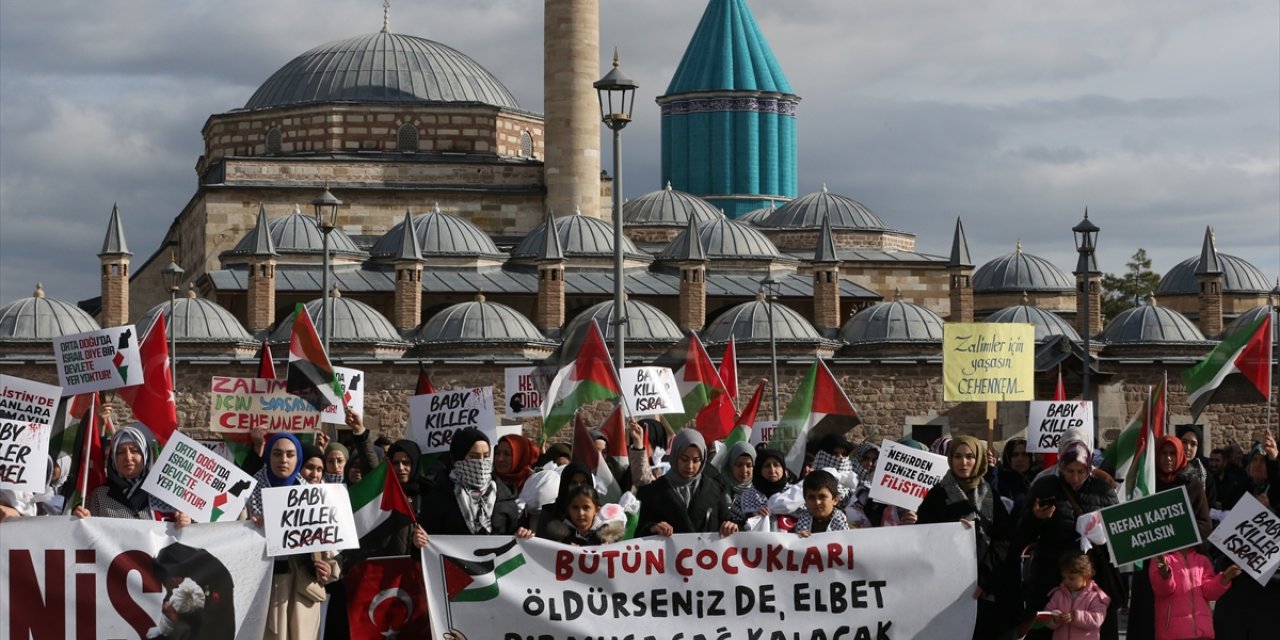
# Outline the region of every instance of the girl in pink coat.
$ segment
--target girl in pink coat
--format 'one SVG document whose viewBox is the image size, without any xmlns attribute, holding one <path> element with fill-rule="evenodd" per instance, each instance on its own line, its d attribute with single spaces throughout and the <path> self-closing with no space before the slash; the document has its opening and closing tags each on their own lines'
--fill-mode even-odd
<svg viewBox="0 0 1280 640">
<path fill-rule="evenodd" d="M 1065 555 L 1059 565 L 1063 579 L 1062 583 L 1051 591 L 1046 609 L 1054 614 L 1048 626 L 1054 630 L 1053 640 L 1099 640 L 1101 627 L 1106 617 L 1110 597 L 1093 581 L 1094 569 L 1088 556 L 1078 552 Z"/>
<path fill-rule="evenodd" d="M 1210 560 L 1191 547 L 1173 553 L 1165 554 L 1149 564 L 1149 576 L 1155 596 L 1156 640 L 1179 640 L 1214 639 L 1213 614 L 1209 602 L 1220 598 L 1228 589 L 1232 580 L 1242 572 L 1238 565 L 1233 565 L 1221 574 L 1215 574 Z"/>
</svg>

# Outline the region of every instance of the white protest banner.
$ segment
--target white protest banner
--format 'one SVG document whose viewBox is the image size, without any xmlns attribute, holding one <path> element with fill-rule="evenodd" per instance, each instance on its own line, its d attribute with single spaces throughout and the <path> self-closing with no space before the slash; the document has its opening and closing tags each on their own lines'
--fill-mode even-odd
<svg viewBox="0 0 1280 640">
<path fill-rule="evenodd" d="M 210 405 L 210 431 L 217 433 L 247 433 L 252 427 L 262 426 L 269 432 L 288 432 L 293 433 L 318 430 L 320 423 L 320 412 L 306 399 L 288 393 L 286 389 L 287 380 L 281 379 L 246 378 L 213 376 L 211 380 Z"/>
<path fill-rule="evenodd" d="M 140 336 L 133 324 L 96 331 L 54 338 L 53 345 L 59 381 L 63 394 L 68 396 L 93 391 L 102 391 L 142 384 L 145 379 L 139 351 Z"/>
<path fill-rule="evenodd" d="M 759 420 L 758 418 L 752 428 L 749 439 L 749 443 L 753 446 L 763 443 L 769 443 L 774 430 L 777 426 L 777 421 L 767 420 Z"/>
<path fill-rule="evenodd" d="M 912 448 L 886 439 L 882 443 L 876 466 L 872 476 L 870 496 L 873 500 L 915 511 L 928 492 L 948 472 L 948 462 L 944 456 Z"/>
<path fill-rule="evenodd" d="M 548 371 L 546 367 L 509 367 L 504 370 L 504 402 L 506 418 L 540 417 L 543 393 L 549 386 L 555 375 L 555 371 Z"/>
<path fill-rule="evenodd" d="M 346 486 L 338 484 L 320 484 L 316 485 L 295 485 L 286 487 L 264 488 L 261 492 L 267 556 L 276 557 L 322 551 L 336 551 L 359 547 L 359 539 Z"/>
<path fill-rule="evenodd" d="M 43 492 L 46 487 L 46 476 L 48 469 L 48 450 L 52 427 L 48 423 L 0 420 L 0 489 L 22 491 Z"/>
<path fill-rule="evenodd" d="M 1216 529 L 1207 538 L 1228 557 L 1263 586 L 1267 585 L 1280 563 L 1280 519 L 1247 491 Z"/>
<path fill-rule="evenodd" d="M 33 381 L 18 377 L 0 374 L 0 419 L 51 424 L 55 423 L 55 415 L 63 390 L 57 386 Z"/>
<path fill-rule="evenodd" d="M 1088 434 L 1093 432 L 1093 416 L 1092 403 L 1087 401 L 1032 401 L 1029 407 L 1027 433 L 1027 451 L 1033 453 L 1057 453 L 1061 436 L 1070 428 L 1084 429 Z"/>
<path fill-rule="evenodd" d="M 497 424 L 494 408 L 492 387 L 480 387 L 413 396 L 409 399 L 410 411 L 409 423 L 406 430 L 406 437 L 416 442 L 424 454 L 447 451 L 454 433 L 464 428 L 475 427 L 484 432 L 491 442 L 496 444 Z"/>
<path fill-rule="evenodd" d="M 350 408 L 357 416 L 363 418 L 365 378 L 364 371 L 343 367 L 333 366 L 335 375 L 343 391 L 343 404 L 346 408 Z M 329 424 L 346 424 L 345 407 L 335 404 L 330 404 L 321 413 L 321 422 Z"/>
<path fill-rule="evenodd" d="M 174 606 L 180 593 L 185 601 L 180 619 L 186 638 L 262 639 L 268 608 L 272 563 L 263 557 L 264 541 L 260 531 L 247 521 L 192 525 L 179 529 L 165 523 L 108 517 L 85 518 L 43 517 L 6 521 L 0 539 L 0 590 L 4 622 L 0 638 L 132 638 L 165 637 L 166 605 Z"/>
<path fill-rule="evenodd" d="M 174 432 L 153 465 L 142 486 L 143 490 L 188 515 L 196 522 L 214 522 L 238 517 L 245 502 L 256 484 L 255 480 L 232 462 L 216 455 L 200 443 L 179 432 Z"/>
<path fill-rule="evenodd" d="M 663 367 L 633 367 L 620 370 L 620 382 L 626 407 L 627 415 L 646 416 L 685 413 L 679 389 L 671 369 Z"/>
<path fill-rule="evenodd" d="M 491 640 L 525 640 L 529 638 L 594 638 L 632 633 L 636 640 L 654 639 L 899 638 L 954 640 L 958 629 L 972 629 L 977 611 L 972 594 L 976 581 L 974 534 L 958 523 L 834 532 L 806 539 L 790 534 L 741 532 L 727 538 L 694 534 L 644 538 L 598 547 L 572 547 L 541 539 L 517 540 L 507 537 L 433 536 L 422 554 L 434 639 L 464 637 Z"/>
</svg>

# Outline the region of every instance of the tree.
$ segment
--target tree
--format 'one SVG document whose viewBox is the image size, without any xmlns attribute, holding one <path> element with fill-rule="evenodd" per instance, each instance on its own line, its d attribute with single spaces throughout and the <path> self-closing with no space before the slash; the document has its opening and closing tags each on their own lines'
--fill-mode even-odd
<svg viewBox="0 0 1280 640">
<path fill-rule="evenodd" d="M 1108 273 L 1103 275 L 1102 280 L 1103 295 L 1102 310 L 1105 317 L 1114 318 L 1118 313 L 1142 303 L 1143 299 L 1149 294 L 1153 293 L 1159 282 L 1160 276 L 1151 270 L 1152 262 L 1144 248 L 1139 248 L 1126 265 L 1128 269 L 1121 277 Z"/>
</svg>

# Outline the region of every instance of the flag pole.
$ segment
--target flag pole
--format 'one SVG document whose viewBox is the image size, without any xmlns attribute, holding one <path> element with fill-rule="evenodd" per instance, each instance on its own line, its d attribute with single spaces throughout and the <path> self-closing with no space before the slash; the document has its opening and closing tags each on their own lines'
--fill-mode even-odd
<svg viewBox="0 0 1280 640">
<path fill-rule="evenodd" d="M 1268 347 L 1268 367 L 1273 367 L 1275 349 L 1274 338 L 1277 332 L 1277 317 L 1276 308 L 1273 304 L 1268 311 L 1270 325 L 1269 329 L 1270 333 L 1267 337 Z M 1274 427 L 1276 427 L 1276 436 L 1280 439 L 1280 424 L 1273 422 L 1272 413 L 1273 396 L 1272 389 L 1276 382 L 1279 378 L 1274 373 L 1267 387 L 1267 428 L 1269 432 Z M 1280 372 L 1280 366 L 1274 367 Z"/>
</svg>

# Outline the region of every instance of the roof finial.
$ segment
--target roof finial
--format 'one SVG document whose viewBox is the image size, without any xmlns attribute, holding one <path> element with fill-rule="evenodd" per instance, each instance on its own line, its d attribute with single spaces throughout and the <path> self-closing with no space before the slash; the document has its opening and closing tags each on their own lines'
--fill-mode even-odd
<svg viewBox="0 0 1280 640">
<path fill-rule="evenodd" d="M 896 287 L 894 293 L 894 301 L 899 303 L 902 299 L 902 292 L 900 287 Z"/>
<path fill-rule="evenodd" d="M 33 297 L 38 298 L 44 298 L 45 295 L 42 283 L 38 282 L 35 289 L 33 293 Z"/>
<path fill-rule="evenodd" d="M 384 21 L 382 29 L 382 33 L 389 33 L 389 20 L 390 0 L 384 0 L 383 4 L 384 14 Z"/>
<path fill-rule="evenodd" d="M 299 204 L 295 203 L 294 212 L 293 210 L 294 215 L 302 215 L 301 209 Z"/>
<path fill-rule="evenodd" d="M 1021 254 L 1022 252 L 1022 244 L 1020 238 L 1019 238 L 1016 243 L 1016 253 Z"/>
<path fill-rule="evenodd" d="M 672 191 L 672 185 L 670 180 L 668 180 L 667 182 L 666 180 L 665 190 L 668 191 Z"/>
<path fill-rule="evenodd" d="M 1086 205 L 1084 212 L 1084 219 L 1088 220 L 1088 209 Z"/>
<path fill-rule="evenodd" d="M 331 298 L 341 298 L 342 296 L 338 287 L 336 283 L 331 286 Z"/>
<path fill-rule="evenodd" d="M 615 46 L 614 51 L 612 63 L 612 67 L 615 69 L 619 68 L 620 64 L 620 60 L 619 51 L 617 46 Z"/>
<path fill-rule="evenodd" d="M 1149 293 L 1145 298 L 1146 306 L 1153 307 L 1157 306 L 1157 301 L 1153 293 Z"/>
<path fill-rule="evenodd" d="M 575 208 L 574 215 L 581 215 L 581 213 L 580 206 L 575 205 Z"/>
<path fill-rule="evenodd" d="M 442 212 L 438 202 L 434 202 L 433 207 L 433 213 L 440 213 Z"/>
<path fill-rule="evenodd" d="M 1022 294 L 1021 301 L 1022 306 L 1027 306 L 1029 302 L 1029 298 L 1027 292 L 1023 290 Z"/>
<path fill-rule="evenodd" d="M 824 182 L 822 185 L 821 190 L 824 194 L 828 192 L 828 188 L 826 183 Z"/>
<path fill-rule="evenodd" d="M 475 302 L 483 303 L 487 300 L 483 292 L 483 289 L 478 289 L 475 296 Z"/>
<path fill-rule="evenodd" d="M 187 298 L 191 299 L 195 299 L 198 297 L 195 288 L 190 284 L 188 284 L 187 291 Z"/>
</svg>

